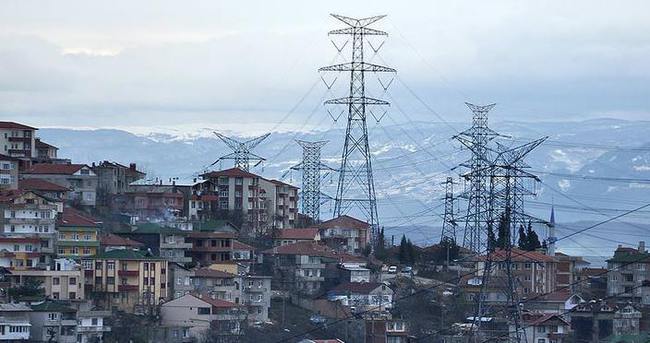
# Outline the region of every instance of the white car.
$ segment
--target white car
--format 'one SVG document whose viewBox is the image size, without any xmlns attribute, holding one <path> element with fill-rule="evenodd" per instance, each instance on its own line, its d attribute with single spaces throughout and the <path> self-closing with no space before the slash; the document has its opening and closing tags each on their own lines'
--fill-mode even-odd
<svg viewBox="0 0 650 343">
<path fill-rule="evenodd" d="M 392 274 L 396 274 L 398 270 L 397 266 L 393 266 L 395 265 L 388 267 L 388 273 Z"/>
</svg>

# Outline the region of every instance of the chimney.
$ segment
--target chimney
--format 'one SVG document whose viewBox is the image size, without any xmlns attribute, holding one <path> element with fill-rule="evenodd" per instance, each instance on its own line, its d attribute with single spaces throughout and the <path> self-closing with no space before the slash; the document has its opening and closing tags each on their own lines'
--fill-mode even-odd
<svg viewBox="0 0 650 343">
<path fill-rule="evenodd" d="M 639 241 L 638 251 L 641 253 L 645 253 L 646 252 L 645 245 L 645 241 Z"/>
<path fill-rule="evenodd" d="M 136 171 L 136 163 L 130 163 L 129 168 L 132 171 Z"/>
</svg>

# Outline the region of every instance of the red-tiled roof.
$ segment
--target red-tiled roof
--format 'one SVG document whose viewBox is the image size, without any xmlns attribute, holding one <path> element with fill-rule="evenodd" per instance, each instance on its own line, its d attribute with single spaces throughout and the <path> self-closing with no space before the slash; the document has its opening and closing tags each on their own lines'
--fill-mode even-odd
<svg viewBox="0 0 650 343">
<path fill-rule="evenodd" d="M 195 270 L 195 277 L 214 278 L 232 278 L 236 276 L 236 275 L 222 271 L 218 270 L 211 269 L 207 267 L 203 267 Z"/>
<path fill-rule="evenodd" d="M 36 139 L 35 140 L 35 146 L 38 148 L 53 148 L 58 150 L 58 147 L 52 145 L 44 142 L 38 138 Z"/>
<path fill-rule="evenodd" d="M 214 178 L 222 176 L 231 177 L 238 177 L 255 178 L 259 178 L 260 176 L 243 170 L 238 168 L 231 168 L 225 170 L 209 172 L 201 175 L 204 178 Z"/>
<path fill-rule="evenodd" d="M 10 190 L 0 191 L 0 202 L 8 202 L 12 201 L 20 196 L 26 192 L 23 190 L 17 189 L 19 190 Z"/>
<path fill-rule="evenodd" d="M 320 228 L 351 228 L 359 230 L 365 230 L 369 229 L 369 224 L 363 221 L 352 217 L 347 215 L 343 215 L 341 216 L 324 222 L 319 225 Z"/>
<path fill-rule="evenodd" d="M 188 237 L 193 238 L 202 238 L 206 239 L 215 238 L 234 238 L 235 234 L 232 232 L 207 232 L 193 231 L 188 234 Z"/>
<path fill-rule="evenodd" d="M 15 157 L 5 155 L 1 154 L 0 155 L 0 160 L 9 161 L 20 161 L 20 159 Z"/>
<path fill-rule="evenodd" d="M 144 245 L 143 243 L 116 235 L 108 233 L 100 237 L 100 245 L 105 246 L 121 246 L 136 247 L 140 247 Z"/>
<path fill-rule="evenodd" d="M 214 307 L 221 308 L 229 308 L 240 307 L 243 306 L 235 303 L 220 299 L 215 299 L 210 296 L 211 295 L 205 294 L 195 293 L 191 293 L 191 295 L 210 304 Z"/>
<path fill-rule="evenodd" d="M 232 244 L 234 250 L 246 250 L 251 251 L 256 249 L 254 247 L 236 240 L 233 240 Z"/>
<path fill-rule="evenodd" d="M 524 318 L 524 322 L 528 325 L 534 326 L 539 325 L 548 321 L 552 319 L 556 319 L 566 325 L 570 324 L 563 318 L 560 315 L 552 313 L 548 313 L 546 314 L 540 314 L 530 315 L 526 317 L 528 318 Z"/>
<path fill-rule="evenodd" d="M 526 251 L 515 248 L 512 248 L 511 257 L 513 261 L 522 262 L 556 262 L 557 260 L 551 256 L 539 252 L 531 251 Z M 497 250 L 490 254 L 492 261 L 498 262 L 505 260 L 507 256 L 507 252 L 504 250 Z M 488 256 L 484 255 L 479 257 L 479 260 L 486 260 Z"/>
<path fill-rule="evenodd" d="M 70 189 L 48 181 L 43 179 L 33 178 L 30 178 L 19 180 L 19 188 L 26 190 L 44 191 L 59 192 L 65 192 L 70 190 Z"/>
<path fill-rule="evenodd" d="M 37 237 L 10 237 L 0 236 L 0 242 L 5 243 L 21 243 L 25 242 L 36 243 L 40 242 L 40 239 Z"/>
<path fill-rule="evenodd" d="M 25 174 L 54 174 L 71 175 L 75 173 L 84 167 L 88 166 L 84 164 L 44 164 L 36 164 L 26 171 Z"/>
<path fill-rule="evenodd" d="M 306 240 L 314 240 L 318 234 L 319 228 L 294 228 L 292 229 L 279 229 L 275 238 L 278 239 L 285 239 Z"/>
<path fill-rule="evenodd" d="M 368 294 L 379 287 L 383 285 L 382 283 L 370 282 L 346 282 L 339 285 L 332 289 L 334 292 L 342 294 L 344 293 L 359 294 Z"/>
<path fill-rule="evenodd" d="M 279 180 L 273 179 L 268 179 L 268 181 L 277 185 L 284 186 L 286 186 L 294 189 L 298 189 L 299 187 L 283 182 Z"/>
<path fill-rule="evenodd" d="M 32 127 L 22 124 L 13 122 L 5 121 L 0 121 L 0 128 L 7 129 L 13 129 L 32 130 L 39 130 L 36 128 Z"/>
<path fill-rule="evenodd" d="M 264 251 L 263 254 L 276 255 L 274 254 L 283 255 L 297 255 L 318 256 L 325 257 L 336 258 L 336 254 L 334 250 L 325 245 L 319 244 L 313 241 L 303 241 L 295 243 L 276 247 Z"/>
<path fill-rule="evenodd" d="M 65 207 L 62 215 L 58 221 L 58 226 L 70 226 L 93 227 L 97 227 L 98 225 L 97 221 L 88 215 L 84 213 L 69 207 Z"/>
</svg>

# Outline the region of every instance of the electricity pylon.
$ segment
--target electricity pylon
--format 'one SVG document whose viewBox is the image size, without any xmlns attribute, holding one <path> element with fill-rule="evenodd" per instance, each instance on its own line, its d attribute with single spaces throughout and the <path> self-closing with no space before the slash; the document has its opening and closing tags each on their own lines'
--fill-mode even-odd
<svg viewBox="0 0 650 343">
<path fill-rule="evenodd" d="M 454 183 L 452 177 L 448 177 L 444 183 L 445 187 L 444 206 L 443 224 L 441 237 L 439 242 L 451 241 L 456 242 L 456 230 L 457 224 L 455 216 L 455 207 L 454 205 L 455 201 L 454 197 L 453 188 Z"/>
<path fill-rule="evenodd" d="M 213 133 L 219 138 L 229 147 L 234 151 L 232 153 L 222 156 L 210 165 L 213 165 L 223 160 L 234 160 L 234 167 L 245 171 L 249 171 L 251 161 L 257 161 L 256 166 L 260 163 L 265 160 L 265 159 L 253 153 L 251 151 L 270 135 L 270 133 L 245 141 L 241 142 L 229 137 L 223 135 L 217 132 Z"/>
<path fill-rule="evenodd" d="M 315 222 L 319 222 L 320 216 L 321 194 L 320 186 L 321 182 L 321 171 L 326 170 L 335 170 L 321 162 L 321 149 L 328 141 L 318 141 L 312 142 L 301 140 L 295 140 L 303 149 L 303 155 L 301 163 L 290 168 L 293 170 L 302 170 L 301 198 L 302 202 L 302 213 L 312 218 Z"/>
<path fill-rule="evenodd" d="M 386 32 L 368 27 L 386 16 L 384 15 L 358 19 L 332 14 L 332 16 L 348 26 L 347 27 L 330 31 L 329 35 L 347 35 L 352 36 L 352 54 L 350 62 L 323 67 L 319 71 L 350 72 L 349 92 L 347 96 L 325 101 L 325 105 L 347 105 L 347 124 L 335 201 L 334 218 L 348 213 L 354 209 L 360 211 L 367 219 L 371 227 L 371 247 L 374 247 L 379 228 L 379 223 L 370 151 L 368 140 L 368 132 L 366 120 L 367 113 L 372 113 L 368 107 L 378 105 L 389 105 L 388 101 L 372 98 L 366 96 L 365 73 L 385 72 L 396 73 L 395 69 L 370 63 L 364 60 L 364 37 L 376 35 L 387 36 Z"/>
</svg>

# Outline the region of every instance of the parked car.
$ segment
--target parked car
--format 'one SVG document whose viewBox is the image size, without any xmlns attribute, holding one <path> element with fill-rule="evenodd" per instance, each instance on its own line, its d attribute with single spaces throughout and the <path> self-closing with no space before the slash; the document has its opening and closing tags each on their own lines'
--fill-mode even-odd
<svg viewBox="0 0 650 343">
<path fill-rule="evenodd" d="M 401 273 L 404 274 L 410 274 L 408 275 L 412 274 L 413 270 L 412 267 L 408 266 L 404 266 L 403 268 L 402 266 Z"/>
<path fill-rule="evenodd" d="M 395 265 L 388 267 L 388 273 L 392 274 L 396 274 L 398 270 L 397 266 L 393 266 Z"/>
<path fill-rule="evenodd" d="M 326 318 L 320 315 L 316 314 L 315 314 L 310 317 L 310 322 L 314 324 L 322 324 L 326 322 Z"/>
</svg>

